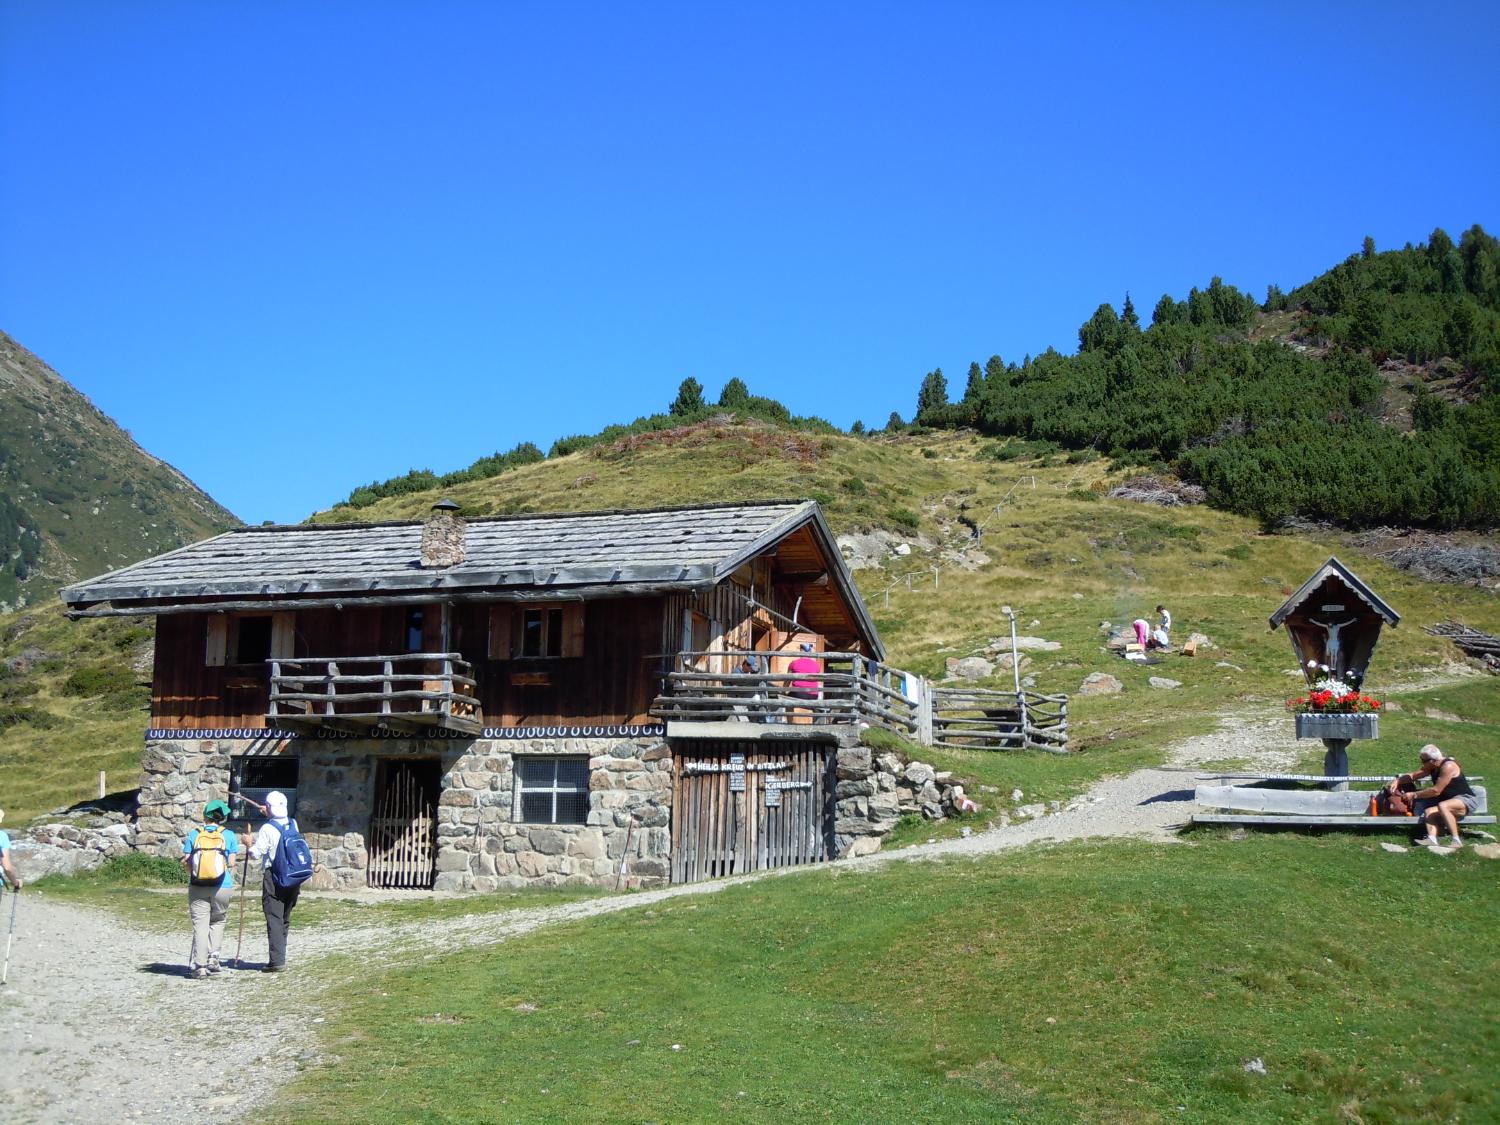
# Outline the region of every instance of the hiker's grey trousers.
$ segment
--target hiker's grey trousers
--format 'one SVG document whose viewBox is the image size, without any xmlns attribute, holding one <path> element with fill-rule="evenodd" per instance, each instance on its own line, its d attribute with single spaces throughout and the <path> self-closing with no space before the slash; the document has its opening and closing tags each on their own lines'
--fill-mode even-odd
<svg viewBox="0 0 1500 1125">
<path fill-rule="evenodd" d="M 300 894 L 300 887 L 277 888 L 268 870 L 263 876 L 262 905 L 266 921 L 269 951 L 269 965 L 284 966 L 286 959 L 287 935 L 292 911 Z"/>
<path fill-rule="evenodd" d="M 191 968 L 206 967 L 210 954 L 218 953 L 232 897 L 232 888 L 225 886 L 205 886 L 189 885 L 189 910 L 193 934 L 190 957 Z"/>
</svg>

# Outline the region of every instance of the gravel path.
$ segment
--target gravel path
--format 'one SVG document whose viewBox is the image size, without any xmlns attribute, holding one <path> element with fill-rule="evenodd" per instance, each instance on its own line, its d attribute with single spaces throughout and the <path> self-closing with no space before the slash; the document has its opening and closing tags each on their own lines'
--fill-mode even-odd
<svg viewBox="0 0 1500 1125">
<path fill-rule="evenodd" d="M 184 901 L 182 929 L 168 935 L 135 928 L 109 914 L 23 892 L 9 986 L 0 995 L 0 1024 L 10 1047 L 11 1063 L 0 1076 L 0 1119 L 14 1123 L 89 1122 L 121 1118 L 196 1125 L 205 1117 L 240 1118 L 266 1102 L 309 1059 L 323 990 L 336 982 L 308 966 L 323 955 L 380 949 L 383 963 L 501 941 L 542 927 L 641 906 L 683 895 L 709 894 L 757 878 L 796 876 L 800 868 L 548 907 L 399 924 L 292 930 L 290 972 L 278 976 L 231 969 L 206 982 L 189 982 L 182 976 L 189 938 Z M 1194 767 L 1227 759 L 1246 760 L 1255 771 L 1288 768 L 1299 753 L 1283 716 L 1268 719 L 1229 718 L 1216 732 L 1172 746 L 1166 766 L 1100 782 L 1056 813 L 953 839 L 839 863 L 839 870 L 869 869 L 891 862 L 989 854 L 1041 842 L 1097 837 L 1169 839 L 1190 812 Z M 265 960 L 266 946 L 257 903 L 251 902 L 244 958 L 257 967 Z M 254 1026 L 264 1027 L 253 1048 L 224 1051 L 215 1025 L 234 1027 L 237 1042 Z"/>
</svg>

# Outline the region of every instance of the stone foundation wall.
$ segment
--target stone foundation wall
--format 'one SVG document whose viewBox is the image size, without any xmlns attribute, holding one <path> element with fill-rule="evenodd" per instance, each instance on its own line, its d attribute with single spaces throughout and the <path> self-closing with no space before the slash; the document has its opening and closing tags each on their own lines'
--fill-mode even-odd
<svg viewBox="0 0 1500 1125">
<path fill-rule="evenodd" d="M 978 810 L 978 806 L 966 798 L 962 786 L 955 784 L 952 773 L 938 770 L 921 761 L 908 761 L 893 753 L 874 753 L 866 746 L 839 749 L 836 762 L 835 819 L 836 854 L 840 858 L 851 858 L 879 850 L 880 840 L 894 829 L 904 815 L 919 815 L 928 820 L 937 821 L 962 812 Z"/>
<path fill-rule="evenodd" d="M 614 887 L 622 857 L 625 861 L 624 887 L 647 887 L 669 881 L 671 752 L 661 738 L 602 738 L 514 740 L 476 739 L 293 740 L 282 750 L 300 761 L 296 818 L 314 856 L 315 872 L 308 889 L 365 887 L 369 863 L 367 840 L 378 758 L 436 760 L 442 781 L 437 809 L 436 890 L 486 890 L 532 886 L 591 885 Z M 227 797 L 232 757 L 266 750 L 266 743 L 243 739 L 153 740 L 145 748 L 136 827 L 136 848 L 175 857 L 208 800 Z M 590 776 L 589 811 L 583 825 L 520 824 L 513 763 L 517 755 L 587 756 Z"/>
<path fill-rule="evenodd" d="M 532 886 L 587 885 L 613 887 L 624 858 L 626 888 L 667 884 L 670 878 L 672 754 L 663 738 L 629 738 L 293 740 L 282 751 L 300 759 L 297 820 L 312 850 L 316 868 L 309 889 L 352 889 L 366 886 L 369 864 L 367 838 L 379 758 L 436 760 L 441 777 L 437 813 L 436 889 L 485 891 Z M 839 858 L 871 853 L 906 814 L 939 821 L 963 808 L 964 795 L 951 776 L 924 763 L 858 746 L 836 749 L 835 853 Z M 149 741 L 144 754 L 135 838 L 136 848 L 175 858 L 207 800 L 226 798 L 233 756 L 268 752 L 265 740 L 214 739 Z M 587 756 L 589 768 L 589 808 L 583 825 L 521 824 L 515 782 L 516 756 Z"/>
</svg>

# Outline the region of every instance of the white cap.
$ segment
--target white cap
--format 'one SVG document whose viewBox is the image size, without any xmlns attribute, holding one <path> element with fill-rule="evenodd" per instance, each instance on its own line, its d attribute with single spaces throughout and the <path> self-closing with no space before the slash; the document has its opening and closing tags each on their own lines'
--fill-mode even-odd
<svg viewBox="0 0 1500 1125">
<path fill-rule="evenodd" d="M 283 818 L 287 816 L 287 797 L 279 791 L 272 791 L 267 796 L 266 802 L 269 814 L 273 818 Z"/>
</svg>

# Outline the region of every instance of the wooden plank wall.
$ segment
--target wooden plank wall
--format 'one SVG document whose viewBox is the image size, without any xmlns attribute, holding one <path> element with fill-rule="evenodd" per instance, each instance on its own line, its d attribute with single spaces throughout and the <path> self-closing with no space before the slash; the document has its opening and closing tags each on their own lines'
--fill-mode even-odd
<svg viewBox="0 0 1500 1125">
<path fill-rule="evenodd" d="M 208 613 L 158 616 L 153 680 L 152 725 L 166 728 L 221 727 L 264 728 L 269 697 L 269 670 L 264 666 L 206 666 L 205 653 Z M 400 607 L 340 610 L 302 610 L 295 615 L 293 656 L 321 657 L 374 654 L 404 651 L 405 610 Z"/>
<path fill-rule="evenodd" d="M 659 687 L 658 653 L 663 598 L 594 600 L 585 604 L 583 655 L 576 658 L 491 660 L 487 658 L 488 606 L 467 604 L 455 608 L 453 638 L 457 650 L 474 664 L 479 681 L 484 720 L 486 726 L 605 725 L 651 722 L 648 709 Z M 512 681 L 517 676 L 546 676 L 546 684 L 517 684 Z"/>
<path fill-rule="evenodd" d="M 472 663 L 480 688 L 484 724 L 492 726 L 569 725 L 612 725 L 651 722 L 647 709 L 659 688 L 658 655 L 664 599 L 600 599 L 586 604 L 582 657 L 565 659 L 490 661 L 487 652 L 489 606 L 478 603 L 453 607 L 448 645 Z M 164 728 L 221 727 L 263 728 L 268 704 L 268 670 L 263 667 L 209 667 L 204 663 L 207 614 L 184 614 L 158 617 L 151 724 Z M 294 656 L 321 657 L 399 653 L 405 651 L 405 607 L 301 611 L 296 614 Z M 437 646 L 439 607 L 429 606 L 423 644 Z M 514 674 L 546 676 L 546 685 L 513 685 Z"/>
<path fill-rule="evenodd" d="M 675 749 L 672 830 L 672 882 L 683 883 L 753 871 L 827 861 L 833 853 L 833 753 L 829 748 L 796 743 L 707 741 Z M 732 753 L 745 755 L 745 790 L 735 793 L 726 769 Z M 769 778 L 804 787 L 783 789 L 779 806 L 767 806 L 765 795 Z M 717 766 L 716 772 L 686 772 L 689 763 Z"/>
</svg>

